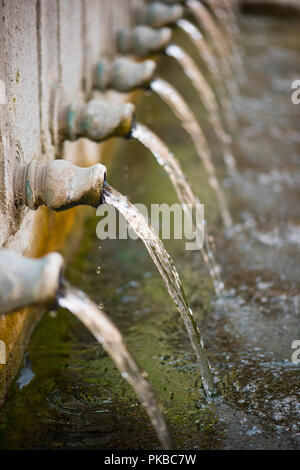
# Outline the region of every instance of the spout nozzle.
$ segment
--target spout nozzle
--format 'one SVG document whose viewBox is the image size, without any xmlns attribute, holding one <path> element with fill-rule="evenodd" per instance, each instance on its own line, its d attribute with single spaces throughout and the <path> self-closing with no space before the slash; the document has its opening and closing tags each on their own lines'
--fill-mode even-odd
<svg viewBox="0 0 300 470">
<path fill-rule="evenodd" d="M 110 88 L 120 92 L 128 92 L 140 88 L 147 88 L 152 80 L 156 67 L 156 63 L 151 60 L 146 60 L 142 62 L 136 62 L 130 59 L 121 57 L 117 59 L 112 63 L 111 63 L 105 59 L 100 62 L 97 67 L 96 83 L 97 89 L 104 90 Z"/>
<path fill-rule="evenodd" d="M 96 142 L 100 142 L 111 137 L 124 137 L 130 133 L 135 112 L 135 106 L 131 103 L 127 103 L 119 105 L 109 103 L 99 100 L 94 100 L 82 105 L 74 103 L 70 106 L 68 114 L 68 139 L 75 140 L 81 137 L 87 138 Z"/>
<path fill-rule="evenodd" d="M 179 19 L 183 17 L 184 11 L 183 6 L 178 3 L 174 3 L 169 5 L 159 2 L 151 2 L 153 3 L 136 8 L 136 20 L 137 24 L 141 24 L 150 26 L 154 28 L 160 28 L 165 26 L 169 26 L 175 24 Z"/>
<path fill-rule="evenodd" d="M 143 58 L 154 53 L 162 52 L 169 43 L 172 36 L 172 32 L 170 28 L 154 29 L 148 26 L 138 26 L 130 30 L 120 30 L 117 36 L 117 47 L 119 52 L 123 54 L 133 54 Z"/>
<path fill-rule="evenodd" d="M 101 203 L 103 184 L 106 177 L 106 167 L 100 163 L 87 168 L 81 168 L 69 162 L 62 160 L 56 160 L 45 166 L 41 165 L 36 161 L 32 161 L 25 167 L 20 167 L 15 174 L 14 183 L 14 191 L 17 204 L 22 204 L 34 210 L 43 204 L 56 211 L 62 211 L 80 205 L 89 205 L 93 207 L 98 207 Z"/>
<path fill-rule="evenodd" d="M 56 296 L 59 290 L 64 261 L 61 255 L 57 253 L 52 253 L 40 259 L 32 259 L 24 257 L 14 252 L 5 249 L 0 251 L 0 314 L 6 314 L 33 305 L 42 305 L 50 307 L 55 303 Z"/>
</svg>

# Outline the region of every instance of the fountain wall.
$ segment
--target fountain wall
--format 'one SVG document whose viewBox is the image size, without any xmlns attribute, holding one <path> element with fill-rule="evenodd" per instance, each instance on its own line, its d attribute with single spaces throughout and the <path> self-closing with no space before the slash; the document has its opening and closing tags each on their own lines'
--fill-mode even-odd
<svg viewBox="0 0 300 470">
<path fill-rule="evenodd" d="M 20 165 L 25 165 L 34 159 L 46 164 L 63 153 L 58 144 L 59 130 L 63 112 L 70 103 L 76 100 L 86 100 L 91 97 L 93 72 L 100 58 L 115 56 L 115 32 L 121 27 L 129 27 L 132 20 L 131 10 L 143 0 L 21 0 L 3 0 L 0 5 L 1 22 L 0 27 L 0 177 L 0 246 L 34 257 L 39 257 L 50 251 L 60 251 L 67 257 L 80 236 L 81 223 L 89 208 L 79 208 L 60 213 L 52 212 L 43 207 L 35 211 L 16 207 L 13 195 L 12 180 L 15 169 Z M 43 312 L 37 308 L 31 308 L 6 316 L 0 316 L 0 339 L 5 346 L 5 364 L 0 364 L 0 403 L 21 362 L 26 343 L 35 324 Z M 108 150 L 107 144 L 98 145 L 82 140 L 74 144 L 66 142 L 62 157 L 84 167 L 100 161 Z M 125 99 L 109 95 L 105 99 Z"/>
</svg>

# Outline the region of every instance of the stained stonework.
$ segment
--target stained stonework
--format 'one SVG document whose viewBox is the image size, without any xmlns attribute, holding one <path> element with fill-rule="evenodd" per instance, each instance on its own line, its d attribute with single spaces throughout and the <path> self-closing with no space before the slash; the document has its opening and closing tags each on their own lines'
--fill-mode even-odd
<svg viewBox="0 0 300 470">
<path fill-rule="evenodd" d="M 144 0 L 0 0 L 0 82 L 1 86 L 0 105 L 0 248 L 5 247 L 30 256 L 37 257 L 54 250 L 64 252 L 65 241 L 76 240 L 74 225 L 88 209 L 75 209 L 58 215 L 44 208 L 33 211 L 15 206 L 12 182 L 15 168 L 34 159 L 46 163 L 58 156 L 58 138 L 60 123 L 64 119 L 66 106 L 73 101 L 87 99 L 91 96 L 93 72 L 98 60 L 115 55 L 115 34 L 120 27 L 130 26 L 133 8 Z M 0 316 L 0 340 L 5 343 L 6 355 L 6 364 L 0 364 L 0 401 L 20 364 L 29 335 L 42 312 L 38 309 L 28 309 L 6 316 Z M 105 151 L 105 145 L 100 146 L 84 141 L 74 144 L 66 144 L 63 157 L 70 161 L 85 166 L 101 160 L 101 156 Z M 3 101 L 4 87 L 6 96 Z"/>
</svg>

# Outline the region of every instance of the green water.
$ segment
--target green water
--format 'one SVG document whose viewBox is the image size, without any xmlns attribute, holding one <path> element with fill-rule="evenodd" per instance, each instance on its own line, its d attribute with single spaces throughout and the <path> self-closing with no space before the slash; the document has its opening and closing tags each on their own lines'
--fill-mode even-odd
<svg viewBox="0 0 300 470">
<path fill-rule="evenodd" d="M 159 74 L 177 86 L 194 109 L 210 141 L 219 176 L 227 195 L 235 224 L 235 236 L 230 238 L 224 231 L 215 197 L 191 142 L 170 111 L 158 98 L 150 94 L 143 94 L 138 101 L 137 119 L 156 131 L 177 155 L 198 196 L 205 205 L 205 215 L 216 239 L 217 257 L 224 270 L 223 274 L 227 290 L 226 298 L 217 301 L 199 253 L 185 251 L 182 241 L 165 241 L 165 245 L 176 263 L 188 297 L 202 332 L 208 357 L 214 368 L 218 397 L 208 403 L 204 397 L 191 346 L 184 327 L 157 271 L 140 241 L 99 241 L 96 236 L 97 217 L 87 220 L 82 241 L 66 272 L 66 278 L 85 292 L 106 311 L 123 333 L 127 347 L 147 373 L 159 400 L 165 407 L 166 417 L 178 448 L 193 449 L 260 449 L 299 448 L 300 440 L 299 366 L 291 362 L 293 340 L 300 340 L 299 315 L 300 294 L 299 289 L 300 260 L 299 195 L 300 180 L 299 147 L 300 107 L 290 105 L 291 81 L 300 77 L 300 43 L 299 24 L 280 20 L 245 17 L 240 21 L 247 76 L 238 108 L 242 126 L 233 143 L 239 172 L 235 178 L 226 176 L 216 140 L 205 120 L 205 114 L 193 89 L 171 58 L 160 61 Z M 110 359 L 85 328 L 65 310 L 46 314 L 35 330 L 28 347 L 26 363 L 10 390 L 0 418 L 0 449 L 156 449 L 159 444 L 145 412 L 131 389 L 121 378 Z M 109 182 L 135 203 L 176 203 L 176 195 L 163 170 L 138 142 L 119 141 L 109 164 Z M 179 44 L 187 46 L 188 42 L 178 33 Z M 196 57 L 194 49 L 188 46 L 191 53 Z"/>
</svg>

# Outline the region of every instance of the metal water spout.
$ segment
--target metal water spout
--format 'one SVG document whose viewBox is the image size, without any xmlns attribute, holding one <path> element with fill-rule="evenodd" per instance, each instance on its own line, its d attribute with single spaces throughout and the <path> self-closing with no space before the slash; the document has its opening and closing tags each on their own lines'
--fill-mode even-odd
<svg viewBox="0 0 300 470">
<path fill-rule="evenodd" d="M 100 163 L 87 168 L 81 168 L 69 162 L 62 160 L 56 160 L 44 166 L 33 159 L 27 166 L 19 167 L 15 172 L 13 184 L 16 205 L 24 205 L 34 210 L 40 206 L 44 205 L 56 211 L 62 211 L 80 205 L 89 205 L 93 207 L 97 207 L 101 204 L 103 184 L 106 178 L 106 167 Z"/>
<path fill-rule="evenodd" d="M 172 36 L 172 32 L 170 28 L 154 29 L 148 26 L 137 26 L 130 30 L 121 30 L 117 35 L 117 47 L 119 52 L 123 54 L 133 54 L 142 57 L 161 52 L 166 48 L 170 41 Z"/>
<path fill-rule="evenodd" d="M 120 57 L 111 62 L 105 59 L 98 63 L 96 71 L 95 83 L 95 87 L 100 90 L 113 89 L 120 92 L 129 92 L 135 89 L 142 88 L 148 88 L 153 78 L 156 67 L 156 63 L 151 60 L 146 60 L 141 62 L 137 62 L 131 59 L 123 57 Z"/>
<path fill-rule="evenodd" d="M 61 255 L 57 253 L 51 253 L 44 257 L 39 259 L 30 259 L 9 250 L 3 249 L 0 253 L 0 314 L 7 314 L 20 309 L 33 305 L 41 305 L 50 308 L 54 305 L 55 301 L 60 285 L 63 266 L 63 259 Z"/>
<path fill-rule="evenodd" d="M 61 135 L 62 139 L 76 140 L 81 137 L 84 137 L 97 142 L 100 142 L 111 137 L 125 137 L 130 134 L 134 117 L 135 109 L 134 105 L 130 103 L 120 104 L 114 104 L 99 100 L 92 100 L 87 103 L 73 103 L 70 105 L 66 115 L 65 128 L 61 130 Z"/>
<path fill-rule="evenodd" d="M 179 19 L 183 17 L 184 11 L 183 6 L 178 3 L 167 5 L 161 2 L 153 2 L 149 4 L 141 6 L 136 9 L 136 20 L 137 24 L 141 24 L 150 26 L 154 28 L 158 28 L 175 24 Z"/>
</svg>

